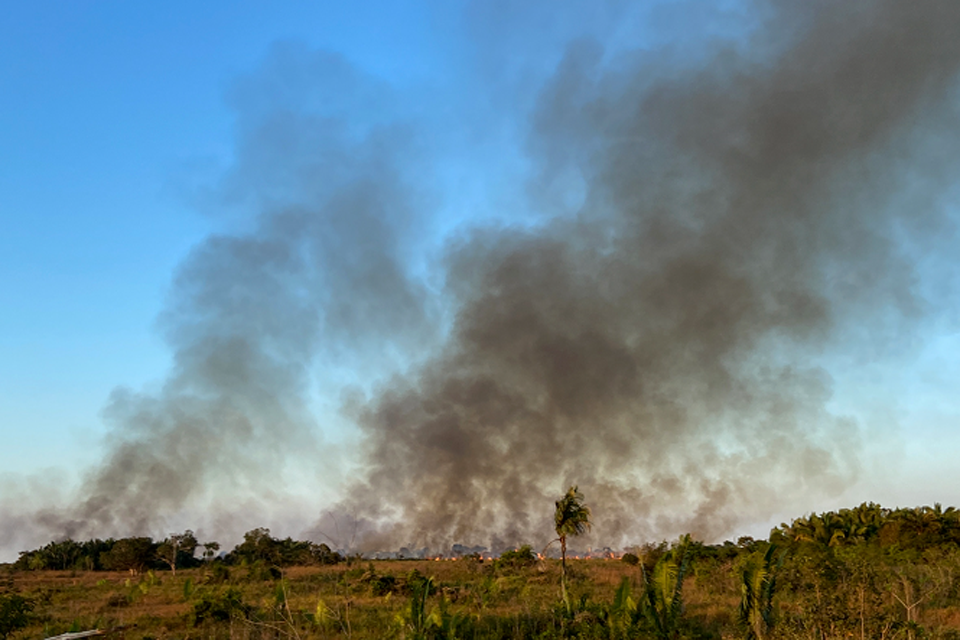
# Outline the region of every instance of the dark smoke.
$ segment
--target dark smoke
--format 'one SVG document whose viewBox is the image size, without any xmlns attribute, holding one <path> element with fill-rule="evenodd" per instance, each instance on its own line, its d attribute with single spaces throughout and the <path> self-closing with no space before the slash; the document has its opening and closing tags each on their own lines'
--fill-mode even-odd
<svg viewBox="0 0 960 640">
<path fill-rule="evenodd" d="M 315 459 L 318 512 L 347 471 L 320 436 L 329 418 L 314 412 L 316 388 L 346 379 L 375 392 L 346 392 L 343 415 L 357 422 L 363 438 L 360 479 L 350 476 L 337 511 L 365 521 L 365 548 L 539 542 L 550 534 L 549 508 L 569 484 L 579 484 L 594 512 L 596 540 L 616 544 L 689 530 L 709 539 L 725 535 L 794 503 L 840 492 L 861 472 L 862 426 L 831 411 L 830 358 L 874 359 L 905 348 L 933 309 L 921 292 L 915 257 L 953 233 L 941 199 L 957 174 L 955 97 L 960 58 L 960 5 L 950 0 L 866 2 L 757 2 L 746 12 L 756 27 L 731 38 L 715 38 L 688 57 L 681 51 L 605 50 L 602 37 L 573 41 L 530 105 L 508 92 L 531 82 L 514 68 L 483 104 L 523 112 L 522 136 L 532 176 L 524 190 L 522 224 L 477 224 L 446 236 L 439 278 L 426 237 L 437 230 L 441 204 L 433 182 L 450 147 L 502 129 L 502 121 L 477 114 L 430 123 L 416 117 L 419 101 L 363 75 L 335 56 L 278 46 L 262 70 L 239 84 L 231 97 L 239 115 L 238 161 L 216 193 L 225 209 L 258 211 L 252 230 L 213 236 L 196 248 L 177 274 L 161 327 L 174 353 L 174 370 L 158 392 L 116 391 L 106 410 L 110 438 L 105 462 L 89 474 L 77 506 L 38 513 L 32 525 L 51 535 L 81 536 L 153 532 L 186 507 L 229 513 L 237 495 L 264 509 L 283 501 L 289 461 Z M 447 147 L 430 125 L 466 129 Z M 482 70 L 483 84 L 506 57 L 500 50 Z M 604 13 L 601 31 L 617 21 Z"/>
<path fill-rule="evenodd" d="M 635 54 L 609 58 L 595 41 L 573 43 L 537 103 L 529 146 L 550 185 L 573 165 L 585 185 L 583 206 L 574 214 L 531 229 L 481 229 L 449 249 L 448 293 L 458 311 L 450 338 L 438 356 L 417 373 L 387 386 L 360 414 L 370 472 L 346 505 L 391 522 L 370 544 L 424 543 L 439 546 L 453 540 L 498 544 L 544 539 L 549 533 L 549 506 L 568 484 L 578 483 L 591 500 L 599 539 L 615 542 L 688 529 L 708 538 L 732 533 L 736 525 L 766 517 L 781 504 L 839 491 L 859 473 L 860 432 L 856 425 L 827 411 L 832 383 L 816 356 L 838 349 L 883 351 L 882 340 L 905 341 L 926 306 L 915 290 L 916 273 L 901 247 L 906 236 L 916 241 L 945 223 L 936 202 L 958 165 L 929 146 L 931 126 L 953 138 L 955 83 L 960 57 L 960 4 L 931 2 L 781 3 L 747 43 L 719 45 L 707 64 L 690 69 L 666 56 Z"/>
</svg>

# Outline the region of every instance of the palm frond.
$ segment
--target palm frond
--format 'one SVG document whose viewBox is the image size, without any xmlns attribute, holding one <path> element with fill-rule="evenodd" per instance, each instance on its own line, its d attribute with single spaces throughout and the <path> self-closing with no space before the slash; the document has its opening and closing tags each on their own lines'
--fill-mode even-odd
<svg viewBox="0 0 960 640">
<path fill-rule="evenodd" d="M 571 486 L 562 499 L 556 502 L 555 523 L 558 536 L 578 536 L 590 529 L 592 525 L 590 521 L 591 511 L 589 507 L 583 504 L 584 498 L 583 494 L 579 491 L 577 486 Z"/>
</svg>

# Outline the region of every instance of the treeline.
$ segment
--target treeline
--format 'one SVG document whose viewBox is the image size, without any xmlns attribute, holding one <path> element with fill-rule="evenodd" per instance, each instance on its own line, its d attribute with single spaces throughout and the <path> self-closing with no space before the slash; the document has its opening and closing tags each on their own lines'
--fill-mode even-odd
<svg viewBox="0 0 960 640">
<path fill-rule="evenodd" d="M 960 512 L 939 506 L 894 510 L 867 502 L 857 507 L 802 517 L 774 529 L 767 540 L 744 538 L 710 546 L 685 536 L 676 541 L 635 546 L 617 562 L 569 560 L 565 570 L 557 559 L 539 557 L 528 545 L 494 559 L 470 553 L 457 562 L 356 561 L 305 571 L 279 571 L 278 566 L 333 564 L 344 559 L 324 545 L 273 537 L 267 529 L 250 530 L 232 551 L 221 555 L 217 543 L 199 543 L 190 531 L 155 542 L 148 538 L 56 543 L 22 554 L 16 568 L 144 570 L 148 568 L 205 567 L 192 573 L 164 578 L 149 572 L 121 581 L 69 576 L 96 585 L 85 592 L 91 622 L 109 614 L 115 622 L 133 602 L 144 612 L 134 621 L 149 637 L 223 637 L 240 624 L 250 640 L 273 640 L 281 634 L 304 639 L 337 636 L 357 638 L 405 637 L 427 639 L 482 638 L 681 639 L 718 640 L 735 637 L 757 640 L 849 638 L 960 640 Z M 78 592 L 64 589 L 60 601 L 35 588 L 36 578 L 9 572 L 12 591 L 0 594 L 0 606 L 33 626 L 34 635 L 73 628 L 74 620 L 58 617 L 63 610 L 76 617 Z M 185 604 L 177 618 L 160 618 L 174 600 Z M 228 565 L 246 566 L 246 570 L 228 569 Z"/>
<path fill-rule="evenodd" d="M 257 528 L 246 533 L 242 542 L 226 555 L 219 556 L 220 545 L 214 541 L 200 543 L 190 529 L 157 542 L 149 537 L 132 537 L 115 539 L 76 541 L 70 539 L 52 542 L 38 549 L 21 552 L 13 567 L 20 570 L 53 570 L 128 571 L 135 574 L 154 569 L 170 569 L 175 573 L 178 568 L 193 568 L 214 561 L 230 565 L 251 565 L 257 563 L 270 567 L 301 566 L 343 562 L 343 556 L 324 544 L 295 540 L 289 537 L 282 539 L 272 537 L 268 528 Z"/>
<path fill-rule="evenodd" d="M 831 547 L 850 546 L 864 543 L 903 549 L 920 549 L 960 544 L 960 511 L 953 507 L 944 508 L 939 504 L 914 508 L 888 509 L 874 503 L 864 503 L 857 507 L 816 514 L 794 520 L 790 525 L 782 524 L 771 532 L 770 541 L 776 543 L 788 543 L 811 542 Z"/>
<path fill-rule="evenodd" d="M 891 509 L 872 503 L 864 503 L 856 507 L 802 517 L 773 529 L 768 542 L 785 548 L 807 543 L 831 547 L 846 547 L 863 544 L 903 550 L 921 550 L 947 546 L 960 546 L 960 511 L 953 507 L 944 508 L 940 505 Z M 38 549 L 22 552 L 13 567 L 22 570 L 106 570 L 139 572 L 147 569 L 196 567 L 219 556 L 220 546 L 217 542 L 199 542 L 191 530 L 157 541 L 147 537 L 78 541 L 68 539 L 50 543 Z M 270 529 L 258 528 L 246 533 L 242 542 L 220 559 L 228 564 L 261 562 L 273 566 L 332 564 L 344 559 L 327 545 L 270 536 Z M 761 542 L 745 536 L 736 542 L 728 541 L 717 546 L 693 542 L 693 555 L 702 558 L 733 558 L 743 551 L 754 551 Z M 655 554 L 656 545 L 647 545 L 647 552 Z"/>
</svg>

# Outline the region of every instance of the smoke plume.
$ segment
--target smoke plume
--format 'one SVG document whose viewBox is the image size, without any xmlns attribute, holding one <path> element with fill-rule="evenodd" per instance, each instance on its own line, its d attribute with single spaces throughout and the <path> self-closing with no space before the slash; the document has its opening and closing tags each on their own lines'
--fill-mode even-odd
<svg viewBox="0 0 960 640">
<path fill-rule="evenodd" d="M 881 358 L 909 343 L 933 307 L 923 294 L 915 257 L 953 235 L 943 199 L 957 173 L 955 97 L 960 59 L 960 5 L 950 0 L 874 0 L 862 3 L 758 1 L 742 12 L 752 25 L 733 36 L 704 39 L 694 56 L 677 48 L 606 47 L 602 32 L 566 43 L 559 63 L 526 99 L 509 97 L 532 77 L 519 70 L 495 87 L 491 67 L 478 64 L 477 87 L 492 82 L 485 106 L 436 120 L 417 115 L 428 91 L 411 95 L 366 76 L 338 57 L 284 44 L 230 94 L 238 119 L 237 162 L 214 192 L 220 207 L 257 213 L 248 229 L 211 236 L 194 250 L 176 275 L 160 327 L 174 354 L 174 369 L 158 391 L 115 391 L 104 413 L 110 428 L 107 458 L 87 476 L 77 507 L 45 510 L 32 519 L 47 532 L 77 536 L 154 531 L 185 507 L 230 511 L 222 496 L 243 496 L 253 508 L 283 502 L 290 460 L 311 460 L 317 469 L 317 513 L 330 507 L 323 495 L 343 496 L 332 510 L 364 521 L 364 548 L 538 542 L 549 538 L 551 505 L 570 484 L 578 484 L 595 512 L 595 539 L 613 545 L 684 531 L 715 539 L 794 503 L 838 493 L 859 475 L 864 425 L 831 411 L 831 358 Z M 479 139 L 508 129 L 525 154 L 512 194 L 517 222 L 494 214 L 452 226 L 450 212 L 470 209 L 469 197 L 443 185 L 444 160 Z M 321 435 L 334 418 L 316 413 L 316 388 L 344 387 L 341 412 L 361 433 L 359 465 L 338 465 Z M 479 56 L 493 37 L 476 27 Z"/>
<path fill-rule="evenodd" d="M 568 484 L 578 483 L 593 504 L 598 539 L 617 542 L 686 529 L 713 539 L 802 497 L 837 492 L 858 474 L 858 425 L 827 411 L 832 382 L 816 357 L 835 349 L 884 351 L 877 343 L 907 339 L 926 306 L 914 287 L 917 276 L 902 248 L 904 238 L 920 239 L 945 223 L 936 201 L 957 163 L 928 145 L 934 129 L 952 122 L 960 44 L 950 33 L 960 18 L 960 8 L 948 2 L 768 5 L 767 21 L 743 43 L 718 45 L 706 63 L 690 68 L 666 55 L 635 53 L 609 59 L 598 42 L 574 42 L 540 95 L 532 120 L 529 149 L 541 169 L 540 184 L 557 184 L 559 176 L 579 175 L 584 200 L 577 211 L 532 228 L 479 229 L 449 247 L 447 293 L 457 311 L 451 334 L 437 356 L 414 374 L 390 383 L 357 415 L 365 435 L 369 476 L 350 496 L 349 505 L 391 523 L 374 543 L 467 540 L 493 544 L 540 540 L 549 533 L 550 505 Z"/>
<path fill-rule="evenodd" d="M 106 459 L 86 475 L 79 497 L 69 508 L 45 508 L 32 517 L 39 537 L 157 534 L 174 525 L 176 514 L 186 510 L 215 532 L 237 521 L 261 525 L 282 511 L 289 487 L 308 482 L 319 487 L 337 481 L 337 456 L 322 438 L 323 421 L 315 414 L 315 386 L 348 364 L 363 375 L 363 360 L 376 351 L 380 364 L 415 346 L 422 348 L 431 339 L 431 305 L 424 285 L 408 276 L 405 235 L 417 233 L 420 195 L 406 185 L 400 167 L 416 171 L 418 148 L 405 127 L 374 114 L 377 104 L 390 99 L 389 89 L 358 71 L 338 56 L 286 44 L 276 46 L 261 69 L 236 82 L 228 97 L 237 114 L 238 160 L 211 193 L 197 199 L 216 211 L 255 211 L 251 232 L 213 235 L 197 246 L 177 270 L 159 326 L 174 355 L 174 368 L 158 390 L 139 392 L 120 387 L 112 395 L 103 413 L 108 426 Z M 347 113 L 367 108 L 363 122 L 347 121 Z M 236 517 L 231 508 L 253 512 L 247 517 Z M 319 361 L 328 371 L 313 372 Z M 306 464 L 316 468 L 304 478 Z"/>
</svg>

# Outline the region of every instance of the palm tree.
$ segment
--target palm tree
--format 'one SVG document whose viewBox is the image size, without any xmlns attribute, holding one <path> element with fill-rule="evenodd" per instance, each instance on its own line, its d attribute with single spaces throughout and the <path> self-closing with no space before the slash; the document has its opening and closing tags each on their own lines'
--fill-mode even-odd
<svg viewBox="0 0 960 640">
<path fill-rule="evenodd" d="M 562 587 L 564 599 L 566 600 L 566 542 L 567 536 L 578 536 L 590 529 L 592 525 L 590 521 L 591 509 L 583 503 L 584 495 L 578 490 L 578 486 L 574 485 L 570 487 L 562 499 L 556 502 L 555 520 L 556 530 L 561 547 L 562 565 Z"/>
<path fill-rule="evenodd" d="M 669 640 L 678 636 L 678 630 L 683 613 L 683 584 L 688 570 L 691 557 L 690 551 L 692 546 L 690 535 L 686 534 L 670 550 L 659 558 L 650 575 L 646 571 L 643 563 L 640 564 L 646 598 L 642 611 L 657 638 L 661 640 Z"/>
<path fill-rule="evenodd" d="M 771 543 L 761 560 L 755 556 L 751 558 L 743 569 L 741 589 L 742 596 L 739 612 L 739 619 L 746 631 L 746 640 L 764 640 L 767 631 L 771 630 L 774 620 L 773 598 L 776 590 L 776 572 L 783 565 L 784 554 L 780 554 L 779 559 L 774 561 L 777 546 Z"/>
</svg>

